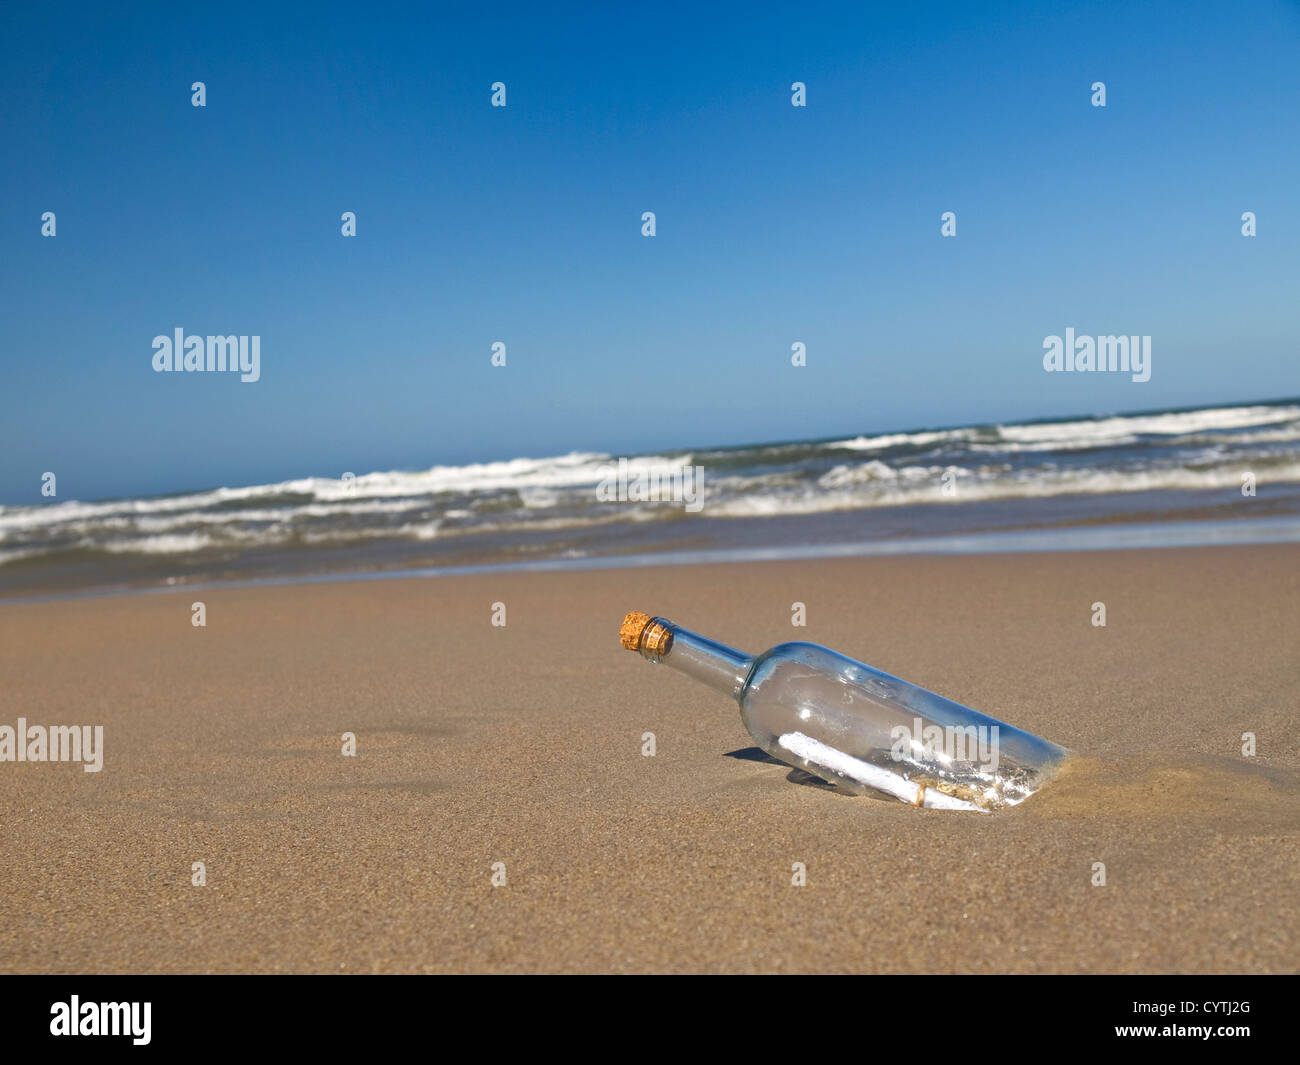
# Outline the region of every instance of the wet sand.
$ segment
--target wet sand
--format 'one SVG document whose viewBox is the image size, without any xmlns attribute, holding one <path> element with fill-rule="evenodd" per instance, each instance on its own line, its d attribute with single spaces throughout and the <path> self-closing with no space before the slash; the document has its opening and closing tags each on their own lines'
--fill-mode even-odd
<svg viewBox="0 0 1300 1065">
<path fill-rule="evenodd" d="M 104 771 L 57 763 L 0 763 L 0 972 L 808 971 L 852 972 L 1296 972 L 1300 938 L 1300 545 L 975 557 L 921 557 L 477 576 L 252 588 L 44 603 L 0 603 L 0 724 L 104 725 Z M 835 793 L 759 756 L 727 699 L 619 648 L 618 623 L 628 609 L 646 609 L 752 653 L 792 638 L 823 643 L 1069 747 L 1076 755 L 1060 778 L 1020 807 L 993 815 L 946 813 Z M 807 628 L 790 626 L 793 602 L 806 603 Z M 191 626 L 193 600 L 206 603 L 207 627 Z M 356 733 L 357 757 L 342 757 L 343 732 Z M 1093 602 L 1106 603 L 1107 627 L 1092 626 Z M 806 864 L 807 886 L 792 887 L 792 863 Z M 1242 757 L 1242 733 L 1256 735 L 1257 756 Z M 492 627 L 493 603 L 506 603 L 506 627 Z M 193 862 L 206 863 L 206 887 L 191 884 Z M 642 756 L 643 733 L 655 733 L 656 756 Z M 491 886 L 496 862 L 505 863 L 505 886 Z"/>
</svg>

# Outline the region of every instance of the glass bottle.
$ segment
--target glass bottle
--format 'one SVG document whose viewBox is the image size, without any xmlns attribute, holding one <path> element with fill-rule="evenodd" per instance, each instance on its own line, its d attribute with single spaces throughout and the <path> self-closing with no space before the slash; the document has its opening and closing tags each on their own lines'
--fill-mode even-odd
<svg viewBox="0 0 1300 1065">
<path fill-rule="evenodd" d="M 760 747 L 770 755 L 851 792 L 888 796 L 919 807 L 958 810 L 990 811 L 1020 803 L 1049 780 L 1068 752 L 1057 745 L 814 643 L 785 642 L 753 658 L 660 618 L 634 611 L 626 616 L 620 631 L 621 644 L 653 663 L 663 663 L 737 700 L 743 723 Z"/>
</svg>

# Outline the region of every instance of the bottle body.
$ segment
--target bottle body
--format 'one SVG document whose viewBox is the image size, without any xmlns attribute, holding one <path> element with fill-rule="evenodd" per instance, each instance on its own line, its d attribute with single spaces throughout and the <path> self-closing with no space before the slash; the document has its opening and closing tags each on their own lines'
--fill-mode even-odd
<svg viewBox="0 0 1300 1065">
<path fill-rule="evenodd" d="M 773 648 L 756 659 L 738 696 L 743 723 L 761 748 L 777 758 L 856 793 L 880 792 L 915 806 L 959 810 L 994 810 L 1021 802 L 1047 781 L 1066 754 L 1064 748 L 816 644 L 788 643 Z"/>
<path fill-rule="evenodd" d="M 624 645 L 653 662 L 661 662 L 737 700 L 743 723 L 760 747 L 770 755 L 851 792 L 888 796 L 919 807 L 988 812 L 1020 803 L 1050 779 L 1068 752 L 1057 745 L 819 645 L 801 642 L 781 644 L 753 658 L 661 619 L 630 613 L 621 632 Z"/>
</svg>

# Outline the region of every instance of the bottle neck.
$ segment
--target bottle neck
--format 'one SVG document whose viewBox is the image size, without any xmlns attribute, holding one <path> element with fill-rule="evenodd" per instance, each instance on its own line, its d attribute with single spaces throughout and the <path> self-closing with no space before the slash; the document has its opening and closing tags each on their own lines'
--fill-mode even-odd
<svg viewBox="0 0 1300 1065">
<path fill-rule="evenodd" d="M 659 639 L 643 642 L 641 649 L 642 657 L 662 663 L 738 700 L 754 660 L 741 652 L 697 634 L 661 618 L 654 618 L 651 624 L 659 633 Z"/>
</svg>

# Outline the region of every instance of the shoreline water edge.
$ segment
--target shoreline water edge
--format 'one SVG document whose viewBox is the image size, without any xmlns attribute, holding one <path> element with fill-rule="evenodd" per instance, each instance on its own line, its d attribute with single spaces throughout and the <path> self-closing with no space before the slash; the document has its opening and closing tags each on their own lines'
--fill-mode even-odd
<svg viewBox="0 0 1300 1065">
<path fill-rule="evenodd" d="M 532 568 L 638 565 L 643 557 L 707 560 L 1200 545 L 1300 540 L 1300 400 L 1214 408 L 884 434 L 842 439 L 619 456 L 591 453 L 290 481 L 151 497 L 82 502 L 53 496 L 37 504 L 0 506 L 0 598 L 242 581 Z"/>
</svg>

